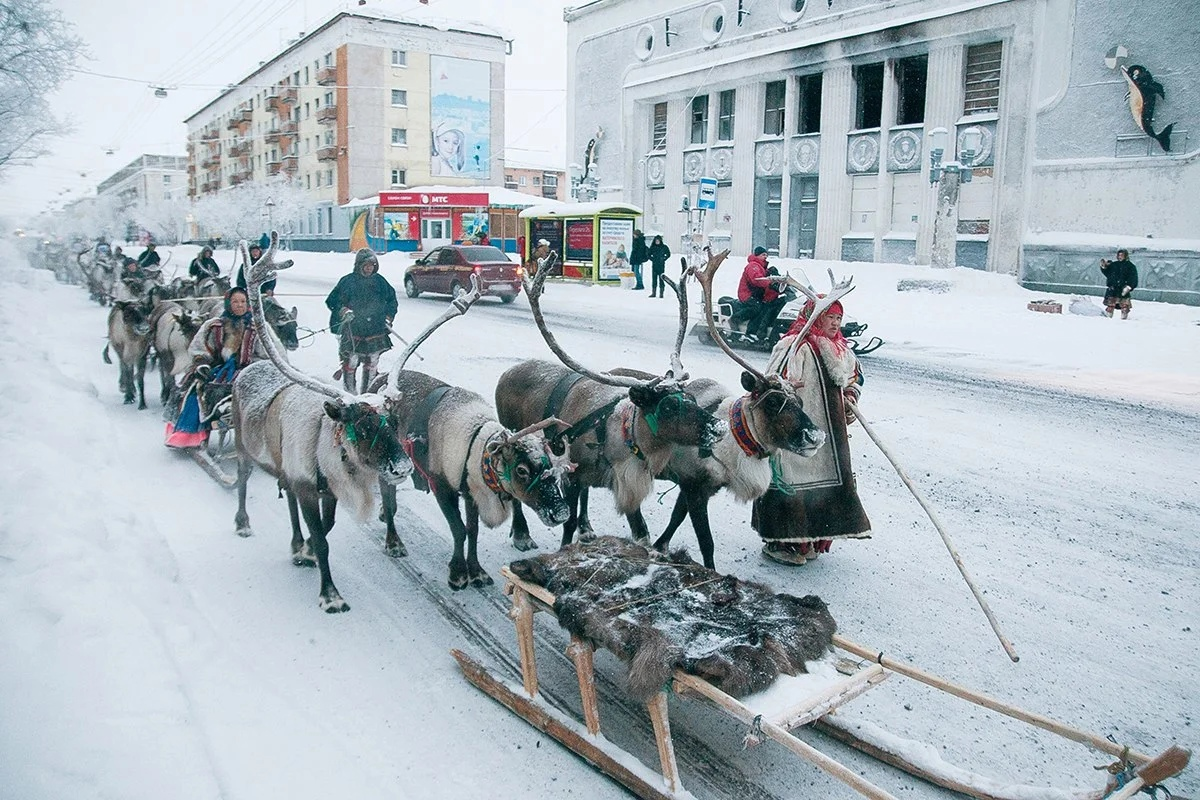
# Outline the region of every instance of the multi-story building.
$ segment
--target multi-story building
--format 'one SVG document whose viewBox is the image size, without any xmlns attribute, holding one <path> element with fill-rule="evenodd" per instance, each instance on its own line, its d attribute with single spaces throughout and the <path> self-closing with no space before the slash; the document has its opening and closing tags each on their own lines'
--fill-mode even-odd
<svg viewBox="0 0 1200 800">
<path fill-rule="evenodd" d="M 508 160 L 504 172 L 504 186 L 509 189 L 547 199 L 566 200 L 565 171 L 549 169 Z"/>
<path fill-rule="evenodd" d="M 139 157 L 100 183 L 96 190 L 98 197 L 117 197 L 119 209 L 141 204 L 152 204 L 168 200 L 186 197 L 188 192 L 188 159 L 184 157 L 145 154 Z"/>
<path fill-rule="evenodd" d="M 678 212 L 683 194 L 694 196 L 700 177 L 716 178 L 717 210 L 708 214 L 707 227 L 729 232 L 736 253 L 760 245 L 785 256 L 930 264 L 938 200 L 930 181 L 930 132 L 947 129 L 946 162 L 965 159 L 964 141 L 980 140 L 968 163 L 975 177 L 959 187 L 956 263 L 1020 275 L 1026 286 L 1092 292 L 1101 281 L 1096 259 L 1124 245 L 1143 269 L 1142 295 L 1200 304 L 1200 206 L 1187 200 L 1200 192 L 1200 85 L 1183 77 L 1196 60 L 1195 4 L 1186 0 L 1151 0 L 1133 5 L 1113 0 L 731 0 L 594 0 L 564 11 L 568 26 L 568 157 L 580 159 L 589 140 L 597 140 L 601 199 L 624 200 L 645 207 L 647 228 L 662 230 L 677 242 L 687 218 Z M 1163 85 L 1152 125 L 1156 132 L 1173 122 L 1169 153 L 1132 117 L 1123 66 L 1141 65 Z"/>
<path fill-rule="evenodd" d="M 503 176 L 504 106 L 504 61 L 509 45 L 501 36 L 467 23 L 444 28 L 353 13 L 339 13 L 313 32 L 303 36 L 188 118 L 188 166 L 193 196 L 203 196 L 248 182 L 284 175 L 311 195 L 313 211 L 293 224 L 292 246 L 326 248 L 349 240 L 348 220 L 335 209 L 353 199 L 375 196 L 379 191 L 431 183 L 446 185 L 499 184 Z"/>
</svg>

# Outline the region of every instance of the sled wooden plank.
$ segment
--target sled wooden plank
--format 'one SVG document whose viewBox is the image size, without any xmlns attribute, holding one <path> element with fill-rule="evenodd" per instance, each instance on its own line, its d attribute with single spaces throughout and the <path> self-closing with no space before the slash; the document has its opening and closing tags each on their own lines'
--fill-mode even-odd
<svg viewBox="0 0 1200 800">
<path fill-rule="evenodd" d="M 1137 770 L 1137 776 L 1117 792 L 1109 796 L 1108 800 L 1128 800 L 1140 792 L 1143 788 L 1157 784 L 1181 772 L 1187 765 L 1190 759 L 1191 751 L 1176 746 L 1172 746 Z"/>
<path fill-rule="evenodd" d="M 534 610 L 529 596 L 520 586 L 514 587 L 512 598 L 513 606 L 509 613 L 514 622 L 517 634 L 522 674 L 525 691 L 531 698 L 538 694 L 538 679 L 534 643 L 533 620 Z"/>
<path fill-rule="evenodd" d="M 1151 760 L 1150 756 L 1109 740 L 1101 736 L 1071 727 L 1051 718 L 1028 711 L 951 682 L 908 663 L 896 660 L 835 634 L 832 639 L 835 646 L 869 661 L 874 662 L 893 672 L 900 674 L 980 706 L 1086 745 L 1106 754 L 1123 757 L 1136 764 L 1145 764 Z"/>
<path fill-rule="evenodd" d="M 534 699 L 524 697 L 518 689 L 495 677 L 483 666 L 461 651 L 451 650 L 468 681 L 538 729 L 545 733 L 644 800 L 692 800 L 690 793 L 668 791 L 663 785 L 662 777 L 601 736 L 589 736 L 577 727 L 577 723 Z"/>
<path fill-rule="evenodd" d="M 812 763 L 827 773 L 843 782 L 865 797 L 875 800 L 897 800 L 893 795 L 868 781 L 839 762 L 798 739 L 785 729 L 770 720 L 760 720 L 761 729 L 769 737 L 802 758 Z M 708 699 L 735 718 L 750 726 L 759 715 L 736 699 L 702 679 L 677 670 L 674 674 L 673 681 L 677 691 L 693 691 Z"/>
<path fill-rule="evenodd" d="M 771 721 L 788 730 L 793 730 L 827 714 L 877 685 L 887 678 L 889 674 L 883 667 L 877 664 L 872 664 L 836 684 L 825 691 L 808 698 L 772 716 Z"/>
<path fill-rule="evenodd" d="M 214 461 L 209 453 L 202 448 L 192 448 L 190 451 L 192 459 L 215 481 L 224 488 L 231 489 L 237 485 L 237 478 L 228 474 Z"/>
<path fill-rule="evenodd" d="M 673 793 L 682 788 L 679 776 L 670 729 L 667 697 L 665 692 L 659 691 L 646 705 L 654 729 L 661 767 L 661 771 L 668 790 Z"/>
<path fill-rule="evenodd" d="M 599 714 L 594 671 L 593 647 L 578 636 L 572 635 L 570 643 L 565 651 L 574 663 L 580 688 L 581 701 L 586 728 L 590 734 L 595 735 L 600 732 Z"/>
</svg>

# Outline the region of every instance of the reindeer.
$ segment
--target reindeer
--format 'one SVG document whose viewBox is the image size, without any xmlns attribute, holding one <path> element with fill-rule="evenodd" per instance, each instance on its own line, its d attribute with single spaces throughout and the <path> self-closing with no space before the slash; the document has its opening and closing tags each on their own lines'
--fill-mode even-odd
<svg viewBox="0 0 1200 800">
<path fill-rule="evenodd" d="M 176 376 L 183 374 L 192 364 L 192 358 L 188 351 L 193 338 L 205 320 L 200 314 L 177 302 L 163 302 L 156 306 L 149 321 L 152 332 L 152 339 L 160 373 L 161 384 L 160 401 L 166 405 L 177 390 Z"/>
<path fill-rule="evenodd" d="M 292 367 L 279 350 L 265 320 L 261 284 L 274 276 L 276 270 L 291 267 L 292 261 L 274 262 L 279 236 L 272 231 L 270 248 L 249 268 L 248 284 L 254 323 L 270 360 L 251 363 L 239 373 L 233 384 L 232 416 L 237 432 L 238 474 L 238 510 L 235 517 L 236 533 L 241 536 L 253 535 L 246 509 L 247 480 L 255 464 L 276 478 L 287 498 L 292 526 L 291 559 L 298 566 L 317 564 L 320 574 L 319 607 L 330 613 L 350 610 L 334 584 L 329 568 L 327 535 L 333 524 L 337 503 L 348 505 L 355 516 L 365 520 L 374 506 L 374 486 L 381 479 L 394 485 L 408 477 L 413 466 L 400 441 L 400 429 L 391 413 L 392 398 L 373 396 L 352 397 Z M 300 531 L 300 515 L 307 525 L 311 538 L 305 543 Z M 248 250 L 242 241 L 241 252 L 249 264 Z"/>
<path fill-rule="evenodd" d="M 792 384 L 776 374 L 765 375 L 735 353 L 723 339 L 712 321 L 712 279 L 729 253 L 728 249 L 714 256 L 709 250 L 706 269 L 696 274 L 703 290 L 705 313 L 714 341 L 742 368 L 741 385 L 746 394 L 734 398 L 726 388 L 708 378 L 690 381 L 685 388 L 701 407 L 714 410 L 717 417 L 729 421 L 729 431 L 705 454 L 695 447 L 676 447 L 661 477 L 675 480 L 680 488 L 667 529 L 653 544 L 657 549 L 666 550 L 677 528 L 690 516 L 705 565 L 714 569 L 714 544 L 708 518 L 708 502 L 721 488 L 728 488 L 739 502 L 749 502 L 767 492 L 773 479 L 769 457 L 780 450 L 789 450 L 803 457 L 811 456 L 825 442 L 825 435 L 803 410 L 803 405 Z M 681 331 L 687 328 L 686 272 L 678 287 L 666 279 L 680 297 Z M 820 302 L 826 305 L 845 294 L 848 289 Z M 676 361 L 682 337 L 677 343 Z"/>
<path fill-rule="evenodd" d="M 563 527 L 562 546 L 570 544 L 580 523 L 580 486 L 598 486 L 612 489 L 619 513 L 633 516 L 652 488 L 655 476 L 666 466 L 675 445 L 710 447 L 725 433 L 725 426 L 684 393 L 678 382 L 683 367 L 675 363 L 667 374 L 649 381 L 591 371 L 564 352 L 546 325 L 539 302 L 547 269 L 540 269 L 526 291 L 536 323 L 551 350 L 565 366 L 539 360 L 523 361 L 502 374 L 496 389 L 496 403 L 501 423 L 514 428 L 529 424 L 543 416 L 557 416 L 571 427 L 558 436 L 569 441 L 570 459 L 578 465 L 568 486 L 569 516 Z M 523 551 L 537 546 L 529 536 L 527 523 L 518 510 L 514 508 L 513 545 Z M 636 540 L 648 543 L 650 532 L 639 514 L 628 518 Z"/>
<path fill-rule="evenodd" d="M 496 528 L 518 513 L 522 503 L 533 509 L 548 527 L 565 522 L 569 511 L 564 495 L 565 478 L 571 467 L 565 458 L 552 452 L 546 439 L 536 433 L 561 422 L 553 417 L 536 421 L 515 432 L 502 425 L 484 399 L 477 394 L 419 372 L 403 370 L 404 364 L 416 349 L 441 323 L 463 312 L 479 298 L 478 281 L 472 276 L 473 291 L 455 300 L 450 309 L 409 344 L 398 363 L 389 371 L 385 396 L 401 398 L 396 407 L 417 470 L 412 477 L 418 488 L 433 492 L 454 538 L 454 551 L 449 566 L 449 587 L 454 590 L 494 583 L 477 559 L 477 539 L 480 519 L 489 528 Z M 407 554 L 395 528 L 396 486 L 381 484 L 387 553 L 396 557 Z M 459 507 L 460 497 L 466 512 L 465 522 Z"/>
<path fill-rule="evenodd" d="M 145 299 L 114 300 L 108 318 L 108 341 L 102 353 L 105 363 L 111 364 L 110 348 L 115 349 L 120 366 L 119 385 L 126 405 L 134 403 L 135 387 L 139 401 L 138 409 L 143 411 L 146 407 L 144 391 L 144 376 L 151 340 L 150 314 L 155 302 L 156 290 L 152 287 Z"/>
</svg>

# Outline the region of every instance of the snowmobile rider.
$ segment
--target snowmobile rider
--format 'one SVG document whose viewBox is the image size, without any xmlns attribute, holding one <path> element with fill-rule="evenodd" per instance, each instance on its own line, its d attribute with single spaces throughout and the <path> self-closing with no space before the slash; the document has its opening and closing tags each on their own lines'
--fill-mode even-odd
<svg viewBox="0 0 1200 800">
<path fill-rule="evenodd" d="M 205 246 L 200 253 L 191 263 L 189 267 L 189 275 L 197 281 L 208 278 L 216 278 L 220 276 L 220 268 L 213 256 L 213 248 Z"/>
<path fill-rule="evenodd" d="M 251 266 L 262 257 L 263 251 L 263 247 L 257 242 L 249 245 L 248 250 Z M 267 297 L 273 297 L 277 282 L 274 278 L 263 283 L 261 287 L 262 294 Z M 235 286 L 243 289 L 247 289 L 245 277 L 245 264 L 239 266 L 236 278 Z"/>
<path fill-rule="evenodd" d="M 786 298 L 780 295 L 775 286 L 787 279 L 768 273 L 767 250 L 760 246 L 754 248 L 753 252 L 748 258 L 739 283 L 738 292 L 738 299 L 741 305 L 736 322 L 747 321 L 747 338 L 753 341 L 767 340 L 772 326 L 786 302 Z"/>
<path fill-rule="evenodd" d="M 1138 269 L 1128 258 L 1128 251 L 1120 248 L 1117 252 L 1115 261 L 1101 259 L 1100 268 L 1106 279 L 1106 289 L 1104 297 L 1105 315 L 1111 318 L 1115 309 L 1121 309 L 1121 319 L 1128 319 L 1132 307 L 1131 292 L 1138 287 Z"/>
<path fill-rule="evenodd" d="M 330 331 L 340 336 L 339 354 L 342 361 L 341 374 L 346 390 L 353 393 L 355 389 L 354 375 L 360 363 L 363 367 L 359 392 L 365 393 L 378 372 L 379 355 L 391 348 L 390 327 L 398 309 L 396 291 L 379 272 L 378 258 L 370 248 L 363 248 L 356 252 L 353 272 L 343 277 L 325 300 L 331 313 Z"/>
</svg>

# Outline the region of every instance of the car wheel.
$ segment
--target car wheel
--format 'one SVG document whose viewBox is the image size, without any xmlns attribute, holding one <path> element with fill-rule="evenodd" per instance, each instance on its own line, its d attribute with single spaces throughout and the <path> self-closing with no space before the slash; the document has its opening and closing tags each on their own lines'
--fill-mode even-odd
<svg viewBox="0 0 1200 800">
<path fill-rule="evenodd" d="M 507 294 L 503 295 L 500 295 L 501 302 L 505 304 L 511 304 L 515 300 L 517 295 L 513 294 Z"/>
<path fill-rule="evenodd" d="M 406 294 L 409 298 L 418 298 L 421 292 L 417 287 L 414 279 L 410 276 L 406 276 L 404 282 L 404 286 Z"/>
<path fill-rule="evenodd" d="M 466 294 L 465 288 L 458 282 L 456 281 L 451 284 L 450 291 L 452 296 L 457 299 Z"/>
</svg>

